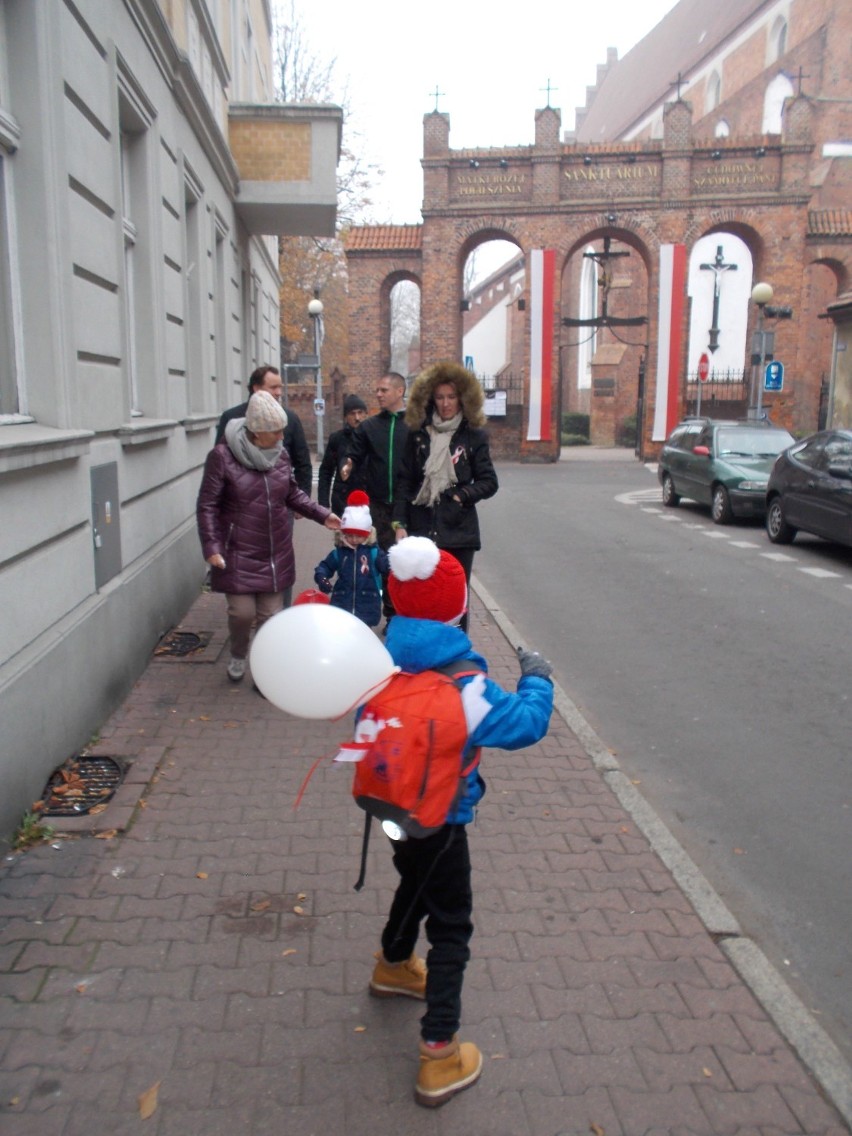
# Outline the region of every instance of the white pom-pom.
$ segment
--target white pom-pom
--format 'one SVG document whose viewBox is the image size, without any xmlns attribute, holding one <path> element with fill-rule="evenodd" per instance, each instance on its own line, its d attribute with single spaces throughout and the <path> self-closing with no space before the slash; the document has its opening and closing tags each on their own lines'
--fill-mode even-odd
<svg viewBox="0 0 852 1136">
<path fill-rule="evenodd" d="M 440 560 L 440 551 L 433 541 L 425 537 L 412 536 L 404 538 L 390 549 L 389 556 L 391 571 L 397 580 L 404 582 L 414 579 L 425 580 L 431 578 Z"/>
</svg>

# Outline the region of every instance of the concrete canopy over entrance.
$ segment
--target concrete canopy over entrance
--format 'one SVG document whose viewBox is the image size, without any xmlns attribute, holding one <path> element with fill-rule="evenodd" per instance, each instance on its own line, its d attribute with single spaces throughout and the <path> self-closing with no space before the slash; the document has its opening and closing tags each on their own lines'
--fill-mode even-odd
<svg viewBox="0 0 852 1136">
<path fill-rule="evenodd" d="M 578 337 L 562 320 L 577 316 L 576 277 L 569 264 L 593 243 L 598 250 L 606 239 L 631 253 L 626 287 L 610 296 L 609 315 L 646 319 L 630 328 L 629 350 L 599 350 L 625 339 L 603 326 L 594 362 L 590 410 L 592 426 L 637 412 L 637 451 L 650 457 L 684 410 L 689 312 L 685 270 L 694 244 L 709 232 L 733 232 L 749 246 L 755 279 L 772 278 L 779 301 L 801 309 L 804 268 L 811 258 L 807 249 L 808 170 L 812 148 L 809 101 L 800 97 L 787 104 L 784 135 L 693 141 L 691 105 L 681 99 L 666 104 L 662 139 L 596 144 L 560 142 L 561 113 L 551 106 L 537 111 L 533 146 L 450 151 L 450 116 L 436 111 L 424 116 L 424 193 L 422 226 L 352 229 L 346 245 L 352 306 L 351 371 L 366 393 L 388 364 L 387 281 L 407 278 L 421 287 L 421 358 L 424 366 L 440 358 L 462 359 L 462 276 L 466 254 L 478 244 L 496 237 L 514 242 L 526 257 L 523 403 L 516 453 L 526 461 L 554 461 L 559 455 L 565 349 Z M 777 325 L 776 350 L 799 386 L 767 407 L 788 427 L 809 426 L 819 394 L 798 355 L 802 349 L 793 321 Z"/>
</svg>

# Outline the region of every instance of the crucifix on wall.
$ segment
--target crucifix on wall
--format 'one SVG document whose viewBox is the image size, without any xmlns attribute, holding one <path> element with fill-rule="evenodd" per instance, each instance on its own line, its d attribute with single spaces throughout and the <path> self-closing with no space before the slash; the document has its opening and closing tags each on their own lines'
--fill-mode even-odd
<svg viewBox="0 0 852 1136">
<path fill-rule="evenodd" d="M 627 317 L 610 316 L 608 309 L 609 294 L 612 283 L 612 275 L 611 262 L 618 258 L 631 256 L 628 250 L 612 250 L 610 236 L 605 236 L 603 240 L 603 249 L 599 251 L 588 251 L 583 254 L 584 258 L 592 259 L 597 265 L 599 272 L 598 284 L 601 289 L 601 314 L 592 318 L 582 319 L 563 317 L 562 322 L 564 326 L 577 327 L 592 327 L 639 326 L 647 323 L 647 316 Z"/>
<path fill-rule="evenodd" d="M 700 269 L 714 272 L 714 291 L 712 315 L 712 325 L 709 330 L 708 350 L 712 353 L 718 349 L 720 332 L 719 323 L 720 290 L 721 278 L 724 272 L 737 270 L 737 264 L 724 262 L 723 245 L 718 245 L 715 258 L 713 263 L 700 264 Z"/>
</svg>

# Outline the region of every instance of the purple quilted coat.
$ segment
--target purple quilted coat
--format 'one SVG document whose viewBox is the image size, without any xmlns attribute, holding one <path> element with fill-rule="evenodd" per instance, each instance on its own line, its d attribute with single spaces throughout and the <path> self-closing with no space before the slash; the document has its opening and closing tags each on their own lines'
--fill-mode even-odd
<svg viewBox="0 0 852 1136">
<path fill-rule="evenodd" d="M 222 555 L 227 566 L 223 569 L 211 568 L 212 591 L 233 594 L 276 593 L 292 586 L 295 580 L 295 566 L 290 509 L 321 524 L 331 511 L 313 501 L 296 484 L 285 448 L 276 466 L 266 472 L 246 468 L 234 456 L 225 442 L 215 446 L 208 455 L 197 501 L 197 524 L 205 560 L 216 553 Z"/>
</svg>

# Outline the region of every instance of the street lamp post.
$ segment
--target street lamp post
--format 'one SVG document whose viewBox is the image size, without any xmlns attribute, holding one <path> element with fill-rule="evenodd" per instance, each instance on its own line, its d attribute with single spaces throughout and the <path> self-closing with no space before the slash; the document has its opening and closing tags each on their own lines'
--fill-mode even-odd
<svg viewBox="0 0 852 1136">
<path fill-rule="evenodd" d="M 767 332 L 764 327 L 765 309 L 772 299 L 774 294 L 772 286 L 765 282 L 759 282 L 752 288 L 751 297 L 758 309 L 757 322 L 753 340 L 751 389 L 748 413 L 748 418 L 762 419 L 762 404 L 763 370 L 767 356 L 771 358 L 774 347 L 774 332 Z"/>
<path fill-rule="evenodd" d="M 324 450 L 323 423 L 325 406 L 323 396 L 321 369 L 321 345 L 323 336 L 322 317 L 324 306 L 319 297 L 319 288 L 314 290 L 314 298 L 308 303 L 308 314 L 313 322 L 314 334 L 314 348 L 316 359 L 316 385 L 314 406 L 316 418 L 317 434 L 317 456 L 322 457 Z"/>
</svg>

